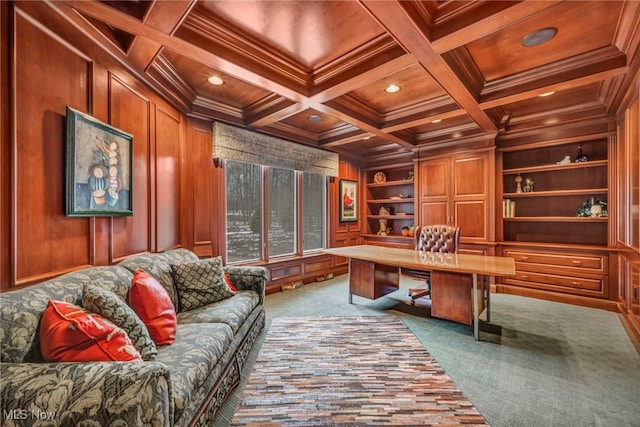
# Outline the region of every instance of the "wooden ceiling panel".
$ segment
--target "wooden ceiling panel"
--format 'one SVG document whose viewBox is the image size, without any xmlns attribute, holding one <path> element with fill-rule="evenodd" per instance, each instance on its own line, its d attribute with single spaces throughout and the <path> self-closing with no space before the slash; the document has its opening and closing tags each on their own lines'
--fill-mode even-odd
<svg viewBox="0 0 640 427">
<path fill-rule="evenodd" d="M 374 83 L 362 88 L 358 88 L 350 92 L 348 95 L 373 108 L 380 114 L 385 114 L 409 106 L 422 103 L 425 101 L 440 97 L 447 94 L 420 65 L 416 65 L 388 76 Z M 392 84 L 399 86 L 400 90 L 394 93 L 389 93 L 385 92 L 385 88 Z"/>
<path fill-rule="evenodd" d="M 168 49 L 165 49 L 162 54 L 167 58 L 178 73 L 200 97 L 207 98 L 217 102 L 224 103 L 234 108 L 243 109 L 270 95 L 270 92 L 240 80 L 206 65 L 179 54 Z M 218 86 L 212 84 L 208 82 L 208 78 L 213 76 L 221 78 L 224 83 Z"/>
<path fill-rule="evenodd" d="M 260 39 L 284 55 L 293 59 L 311 71 L 335 60 L 382 34 L 382 30 L 355 1 L 242 1 L 232 0 L 199 2 L 197 8 L 205 9 L 208 16 L 214 16 L 256 39 Z"/>
<path fill-rule="evenodd" d="M 619 18 L 622 2 L 610 1 L 603 2 L 593 1 L 580 2 L 568 1 L 554 6 L 532 16 L 466 45 L 474 61 L 487 82 L 514 75 L 604 47 L 613 45 L 617 22 Z M 557 33 L 551 40 L 538 46 L 526 47 L 522 44 L 524 37 L 537 30 L 550 27 L 559 29 Z"/>
</svg>

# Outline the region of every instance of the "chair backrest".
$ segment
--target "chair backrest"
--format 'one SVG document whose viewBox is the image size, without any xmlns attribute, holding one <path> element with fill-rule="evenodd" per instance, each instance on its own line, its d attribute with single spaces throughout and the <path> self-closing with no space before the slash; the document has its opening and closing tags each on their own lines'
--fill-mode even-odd
<svg viewBox="0 0 640 427">
<path fill-rule="evenodd" d="M 455 253 L 458 251 L 460 235 L 460 230 L 458 226 L 441 225 L 429 225 L 416 228 L 416 249 L 422 251 L 445 253 Z"/>
</svg>

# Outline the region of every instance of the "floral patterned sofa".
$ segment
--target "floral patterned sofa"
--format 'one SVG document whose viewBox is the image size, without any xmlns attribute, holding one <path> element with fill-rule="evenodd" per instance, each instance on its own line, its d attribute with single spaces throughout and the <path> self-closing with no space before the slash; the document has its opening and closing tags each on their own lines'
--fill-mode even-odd
<svg viewBox="0 0 640 427">
<path fill-rule="evenodd" d="M 224 266 L 224 271 L 238 290 L 232 297 L 195 309 L 182 312 L 171 265 L 199 260 L 194 253 L 185 249 L 175 249 L 160 253 L 149 253 L 133 256 L 116 265 L 89 268 L 66 274 L 30 287 L 0 294 L 0 392 L 2 411 L 2 425 L 10 426 L 43 425 L 73 426 L 200 426 L 211 425 L 217 410 L 229 393 L 239 383 L 239 373 L 255 340 L 265 323 L 264 300 L 267 271 L 261 267 Z M 49 299 L 77 304 L 86 283 L 110 290 L 125 301 L 135 273 L 139 268 L 149 273 L 165 288 L 175 307 L 177 322 L 175 341 L 170 345 L 158 346 L 156 360 L 123 362 L 80 362 L 46 363 L 40 349 L 39 323 Z"/>
</svg>

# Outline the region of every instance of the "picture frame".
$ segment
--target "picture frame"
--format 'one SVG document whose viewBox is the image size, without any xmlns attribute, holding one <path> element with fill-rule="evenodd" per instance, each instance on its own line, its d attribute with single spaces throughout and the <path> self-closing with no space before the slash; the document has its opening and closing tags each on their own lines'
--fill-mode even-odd
<svg viewBox="0 0 640 427">
<path fill-rule="evenodd" d="M 133 216 L 133 135 L 116 128 L 80 111 L 67 106 L 66 111 L 66 216 Z"/>
<path fill-rule="evenodd" d="M 349 180 L 340 180 L 340 192 L 339 196 L 340 216 L 340 222 L 349 222 L 358 221 L 358 182 Z"/>
</svg>

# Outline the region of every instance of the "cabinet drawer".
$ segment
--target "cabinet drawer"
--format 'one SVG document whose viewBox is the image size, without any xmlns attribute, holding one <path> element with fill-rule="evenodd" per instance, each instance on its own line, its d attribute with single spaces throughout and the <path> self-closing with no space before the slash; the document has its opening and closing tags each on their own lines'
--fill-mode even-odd
<svg viewBox="0 0 640 427">
<path fill-rule="evenodd" d="M 532 252 L 513 250 L 506 250 L 505 256 L 514 258 L 514 259 L 521 269 L 527 269 L 526 264 L 542 264 L 546 266 L 580 269 L 594 273 L 606 274 L 607 268 L 607 257 L 603 255 L 589 255 L 570 253 L 553 254 L 549 253 Z"/>
<path fill-rule="evenodd" d="M 523 271 L 518 271 L 515 277 L 507 279 L 507 282 L 535 282 L 536 287 L 540 288 L 542 284 L 553 285 L 554 287 L 567 288 L 583 291 L 594 291 L 599 293 L 603 291 L 603 279 L 599 279 L 580 277 L 575 277 L 551 274 L 546 274 Z"/>
</svg>

